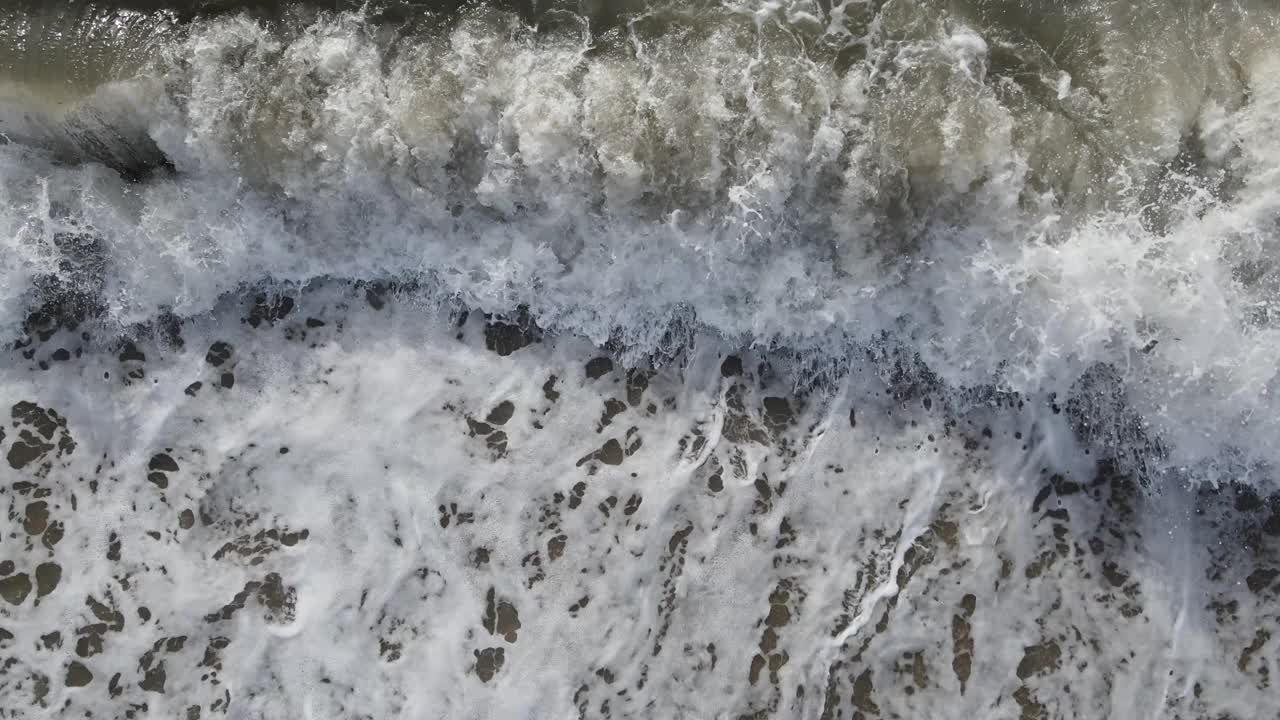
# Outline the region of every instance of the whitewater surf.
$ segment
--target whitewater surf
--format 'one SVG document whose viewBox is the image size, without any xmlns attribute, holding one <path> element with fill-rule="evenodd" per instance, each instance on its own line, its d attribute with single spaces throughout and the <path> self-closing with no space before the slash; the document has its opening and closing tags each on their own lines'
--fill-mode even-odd
<svg viewBox="0 0 1280 720">
<path fill-rule="evenodd" d="M 0 15 L 0 407 L 8 416 L 0 432 L 0 717 L 471 718 L 1271 717 L 1280 593 L 1277 367 L 1280 337 L 1280 9 L 1272 3 L 875 0 L 287 3 L 283 2 L 10 2 Z"/>
</svg>

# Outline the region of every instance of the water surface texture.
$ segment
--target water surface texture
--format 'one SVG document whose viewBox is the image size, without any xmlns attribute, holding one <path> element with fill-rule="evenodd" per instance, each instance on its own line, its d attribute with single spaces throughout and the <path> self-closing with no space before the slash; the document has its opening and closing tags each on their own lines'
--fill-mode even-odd
<svg viewBox="0 0 1280 720">
<path fill-rule="evenodd" d="M 0 14 L 0 718 L 1275 718 L 1280 621 L 1280 9 L 1274 2 L 962 0 L 576 0 L 254 2 L 250 0 L 11 1 Z"/>
</svg>

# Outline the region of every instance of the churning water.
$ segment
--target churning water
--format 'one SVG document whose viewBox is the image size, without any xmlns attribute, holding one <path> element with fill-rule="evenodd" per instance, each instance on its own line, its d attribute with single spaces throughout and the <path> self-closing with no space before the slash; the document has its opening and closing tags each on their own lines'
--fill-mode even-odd
<svg viewBox="0 0 1280 720">
<path fill-rule="evenodd" d="M 0 403 L 12 416 L 1 430 L 0 717 L 471 718 L 1274 717 L 1280 607 L 1280 171 L 1280 7 L 1273 2 L 964 0 L 629 0 L 319 3 L 10 0 L 0 21 Z"/>
</svg>

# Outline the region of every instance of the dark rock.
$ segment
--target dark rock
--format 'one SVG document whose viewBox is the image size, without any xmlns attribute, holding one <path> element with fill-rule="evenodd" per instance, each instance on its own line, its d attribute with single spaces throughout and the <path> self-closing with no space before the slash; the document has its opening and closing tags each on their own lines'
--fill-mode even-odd
<svg viewBox="0 0 1280 720">
<path fill-rule="evenodd" d="M 515 317 L 509 320 L 486 316 L 485 335 L 486 348 L 502 356 L 507 356 L 518 350 L 542 339 L 542 331 L 530 317 L 526 308 L 522 306 L 517 312 Z"/>
<path fill-rule="evenodd" d="M 145 362 L 146 358 L 145 354 L 139 350 L 134 342 L 128 339 L 124 339 L 121 343 L 121 350 L 118 358 L 122 362 L 134 361 Z"/>
<path fill-rule="evenodd" d="M 71 661 L 68 667 L 65 678 L 65 683 L 67 687 L 82 687 L 86 686 L 92 682 L 93 676 L 90 670 L 84 665 L 77 661 Z"/>
<path fill-rule="evenodd" d="M 158 453 L 151 458 L 148 468 L 153 471 L 176 472 L 180 469 L 178 465 L 168 453 Z"/>
<path fill-rule="evenodd" d="M 233 349 L 231 345 L 222 341 L 217 341 L 211 345 L 206 354 L 205 360 L 210 366 L 218 367 L 230 359 Z"/>
<path fill-rule="evenodd" d="M 37 597 L 43 597 L 49 594 L 55 590 L 61 579 L 62 575 L 62 567 L 56 563 L 46 562 L 37 566 L 35 574 L 36 580 Z"/>
<path fill-rule="evenodd" d="M 490 411 L 486 418 L 486 422 L 495 425 L 504 425 L 514 415 L 514 404 L 509 401 L 502 401 Z"/>
<path fill-rule="evenodd" d="M 15 606 L 23 603 L 33 587 L 30 577 L 25 573 L 20 573 L 0 579 L 0 597 Z"/>
<path fill-rule="evenodd" d="M 607 357 L 597 357 L 587 362 L 586 367 L 586 375 L 588 379 L 595 380 L 609 373 L 613 370 L 613 361 Z"/>
<path fill-rule="evenodd" d="M 243 320 L 254 328 L 258 328 L 264 323 L 273 324 L 289 315 L 295 307 L 295 303 L 292 297 L 286 296 L 281 296 L 273 300 L 264 294 L 260 294 L 255 297 L 253 306 L 251 306 L 248 317 Z"/>
<path fill-rule="evenodd" d="M 488 682 L 501 670 L 504 664 L 504 649 L 500 647 L 474 651 L 476 662 L 475 670 L 482 682 Z"/>
<path fill-rule="evenodd" d="M 723 377 L 729 377 L 740 376 L 743 372 L 743 368 L 741 360 L 737 355 L 730 355 L 723 360 L 721 367 L 721 373 Z"/>
</svg>

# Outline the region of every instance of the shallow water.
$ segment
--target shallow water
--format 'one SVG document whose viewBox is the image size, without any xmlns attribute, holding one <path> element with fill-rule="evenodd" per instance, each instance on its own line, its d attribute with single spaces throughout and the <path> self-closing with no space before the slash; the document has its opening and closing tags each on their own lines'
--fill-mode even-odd
<svg viewBox="0 0 1280 720">
<path fill-rule="evenodd" d="M 1275 257 L 1280 198 L 1280 44 L 1272 5 L 1091 2 L 1069 10 L 1032 2 L 653 3 L 303 5 L 98 3 L 19 5 L 0 12 L 0 327 L 8 339 L 0 369 L 5 526 L 0 560 L 0 717 L 848 717 L 1270 717 L 1280 711 L 1272 695 L 1280 510 L 1275 475 Z"/>
</svg>

